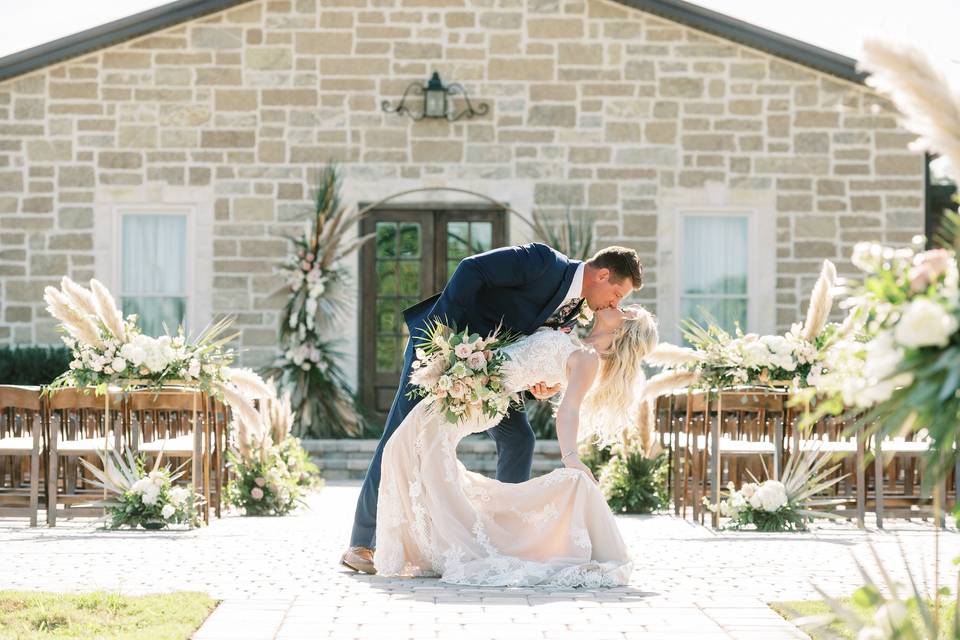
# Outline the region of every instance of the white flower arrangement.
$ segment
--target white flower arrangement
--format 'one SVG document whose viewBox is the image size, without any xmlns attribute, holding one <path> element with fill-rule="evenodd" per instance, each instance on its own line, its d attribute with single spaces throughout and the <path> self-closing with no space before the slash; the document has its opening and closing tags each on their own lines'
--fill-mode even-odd
<svg viewBox="0 0 960 640">
<path fill-rule="evenodd" d="M 837 271 L 831 261 L 824 261 L 820 276 L 812 292 L 807 316 L 804 323 L 795 323 L 785 335 L 743 334 L 738 328 L 734 336 L 714 325 L 703 327 L 692 321 L 687 323 L 685 337 L 693 348 L 684 348 L 662 342 L 645 360 L 651 364 L 665 366 L 668 370 L 651 379 L 644 391 L 645 399 L 671 390 L 692 386 L 710 389 L 746 386 L 790 387 L 794 389 L 808 386 L 810 373 L 823 374 L 825 352 L 839 336 L 838 325 L 826 323 L 832 306 Z"/>
<path fill-rule="evenodd" d="M 48 310 L 60 323 L 61 329 L 66 335 L 61 339 L 73 355 L 68 370 L 50 386 L 55 389 L 62 386 L 93 387 L 104 389 L 109 385 L 128 386 L 135 382 L 158 387 L 170 381 L 194 382 L 207 391 L 224 380 L 221 370 L 234 359 L 234 352 L 224 346 L 237 335 L 224 335 L 233 320 L 225 319 L 208 327 L 193 342 L 189 342 L 181 326 L 176 336 L 151 337 L 140 332 L 135 314 L 124 319 L 108 289 L 96 280 L 90 280 L 90 290 L 64 276 L 60 288 L 46 287 L 44 295 Z"/>
<path fill-rule="evenodd" d="M 160 466 L 162 455 L 158 457 L 152 469 L 147 472 L 143 456 L 136 457 L 128 450 L 123 454 L 112 451 L 105 455 L 101 454 L 102 469 L 81 458 L 81 463 L 94 477 L 93 483 L 110 492 L 113 496 L 101 503 L 113 529 L 125 526 L 135 528 L 139 526 L 148 529 L 160 529 L 172 524 L 184 524 L 196 527 L 199 523 L 197 505 L 202 502 L 202 496 L 193 494 L 188 488 L 172 484 L 183 474 Z"/>
<path fill-rule="evenodd" d="M 830 478 L 840 465 L 829 466 L 830 457 L 813 450 L 791 456 L 779 480 L 770 479 L 761 482 L 751 476 L 753 482 L 744 483 L 738 491 L 732 481 L 727 484 L 727 497 L 716 504 L 711 504 L 708 498 L 704 497 L 703 502 L 708 509 L 730 519 L 728 528 L 737 530 L 750 526 L 765 532 L 792 531 L 805 530 L 807 522 L 822 514 L 812 510 L 811 507 L 833 503 L 830 499 L 815 498 L 843 478 Z"/>
</svg>

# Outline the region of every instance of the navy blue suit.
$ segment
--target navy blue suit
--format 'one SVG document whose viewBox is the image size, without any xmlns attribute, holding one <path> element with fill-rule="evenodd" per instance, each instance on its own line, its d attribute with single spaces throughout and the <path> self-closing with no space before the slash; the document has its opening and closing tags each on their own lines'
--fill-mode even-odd
<svg viewBox="0 0 960 640">
<path fill-rule="evenodd" d="M 503 329 L 529 335 L 541 326 L 563 301 L 580 263 L 542 244 L 532 244 L 501 248 L 466 258 L 459 265 L 442 292 L 404 311 L 404 318 L 412 337 L 420 336 L 431 318 L 445 319 L 460 330 L 469 327 L 470 331 L 485 336 L 502 324 Z M 413 339 L 406 346 L 400 386 L 387 416 L 384 431 L 369 467 L 359 496 L 350 546 L 374 547 L 381 460 L 385 444 L 419 399 L 407 399 L 407 393 L 412 389 L 408 381 L 414 354 Z M 498 425 L 487 432 L 496 442 L 498 455 L 497 480 L 515 483 L 529 480 L 535 438 L 524 411 L 511 411 Z"/>
</svg>

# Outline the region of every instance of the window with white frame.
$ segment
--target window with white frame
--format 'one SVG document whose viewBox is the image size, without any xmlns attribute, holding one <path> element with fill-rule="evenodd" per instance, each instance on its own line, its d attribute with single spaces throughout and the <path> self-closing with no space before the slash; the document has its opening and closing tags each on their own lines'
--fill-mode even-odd
<svg viewBox="0 0 960 640">
<path fill-rule="evenodd" d="M 147 334 L 155 336 L 164 334 L 164 326 L 172 333 L 182 324 L 186 324 L 189 303 L 188 284 L 187 215 L 183 213 L 125 213 L 121 215 L 120 297 L 124 315 L 133 313 L 138 315 L 140 328 Z"/>
<path fill-rule="evenodd" d="M 749 220 L 747 215 L 715 215 L 699 214 L 684 214 L 682 219 L 681 242 L 682 267 L 680 289 L 680 318 L 694 320 L 703 325 L 713 322 L 732 333 L 737 325 L 748 332 L 749 282 Z"/>
</svg>

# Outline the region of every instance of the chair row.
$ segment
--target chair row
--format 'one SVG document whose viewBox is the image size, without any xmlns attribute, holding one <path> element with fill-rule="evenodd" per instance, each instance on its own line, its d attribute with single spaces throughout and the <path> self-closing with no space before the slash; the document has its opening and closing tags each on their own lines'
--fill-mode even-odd
<svg viewBox="0 0 960 640">
<path fill-rule="evenodd" d="M 932 495 L 920 491 L 925 470 L 923 459 L 930 442 L 924 437 L 885 438 L 867 437 L 863 430 L 839 418 L 824 418 L 807 428 L 797 427 L 803 411 L 790 406 L 791 395 L 785 391 L 743 389 L 708 393 L 693 391 L 660 397 L 657 404 L 657 431 L 669 457 L 669 482 L 675 513 L 687 515 L 688 507 L 695 521 L 703 522 L 708 512 L 700 502 L 705 495 L 713 505 L 720 501 L 722 487 L 732 480 L 738 487 L 751 477 L 779 479 L 790 456 L 813 450 L 832 455 L 840 466 L 836 474 L 843 478 L 831 491 L 832 513 L 855 518 L 862 528 L 867 510 L 875 514 L 878 527 L 883 527 L 883 517 L 926 517 L 932 514 Z M 943 506 L 949 497 L 955 501 L 960 477 L 955 471 L 934 489 Z M 719 526 L 719 514 L 715 512 L 710 515 L 712 526 Z"/>
<path fill-rule="evenodd" d="M 91 391 L 68 388 L 49 393 L 38 387 L 0 385 L 0 516 L 29 516 L 31 526 L 36 526 L 42 497 L 48 525 L 54 526 L 58 516 L 102 515 L 102 508 L 89 505 L 104 496 L 103 490 L 94 486 L 89 475 L 78 461 L 83 458 L 98 466 L 105 450 L 120 453 L 127 450 L 154 460 L 157 456 L 189 462 L 187 477 L 194 491 L 205 497 L 202 510 L 205 523 L 209 521 L 211 503 L 216 516 L 220 516 L 224 478 L 228 412 L 226 405 L 202 391 L 184 388 L 122 392 L 114 389 L 99 397 Z"/>
</svg>

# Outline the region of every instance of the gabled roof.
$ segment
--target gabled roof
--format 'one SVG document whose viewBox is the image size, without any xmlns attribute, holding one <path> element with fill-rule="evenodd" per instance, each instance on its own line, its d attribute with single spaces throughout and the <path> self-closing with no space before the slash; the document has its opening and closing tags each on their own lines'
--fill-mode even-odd
<svg viewBox="0 0 960 640">
<path fill-rule="evenodd" d="M 131 39 L 244 3 L 251 0 L 177 0 L 173 2 L 0 58 L 0 81 L 12 78 Z M 617 3 L 691 27 L 853 82 L 862 83 L 866 75 L 856 70 L 856 60 L 681 0 L 612 0 Z"/>
</svg>

